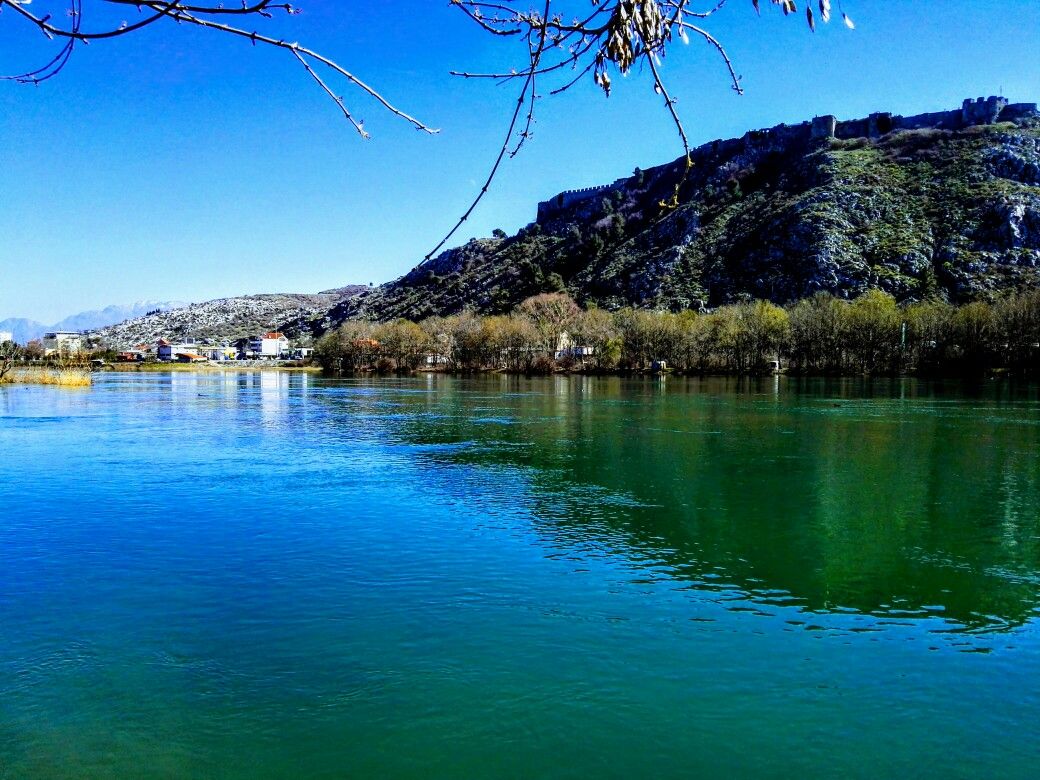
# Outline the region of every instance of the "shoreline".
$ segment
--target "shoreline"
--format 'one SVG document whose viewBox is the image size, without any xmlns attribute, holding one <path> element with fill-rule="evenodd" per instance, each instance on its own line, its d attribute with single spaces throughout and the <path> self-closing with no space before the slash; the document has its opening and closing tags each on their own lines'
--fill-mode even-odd
<svg viewBox="0 0 1040 780">
<path fill-rule="evenodd" d="M 397 379 L 426 376 L 475 377 L 507 376 L 527 378 L 580 377 L 633 379 L 694 378 L 727 378 L 760 380 L 773 378 L 806 379 L 867 379 L 914 379 L 926 381 L 1017 381 L 1032 383 L 1040 382 L 1040 377 L 1003 371 L 995 371 L 978 374 L 936 373 L 806 373 L 788 370 L 735 373 L 720 371 L 691 372 L 666 369 L 662 371 L 644 370 L 615 371 L 559 370 L 549 373 L 528 373 L 497 369 L 473 371 L 453 371 L 435 368 L 420 368 L 411 372 L 380 372 L 372 370 L 351 372 L 327 372 L 319 366 L 305 366 L 194 364 L 166 364 L 124 365 L 115 364 L 93 374 L 120 373 L 212 373 L 224 371 L 243 373 L 271 372 L 276 373 L 305 373 L 329 379 Z"/>
<path fill-rule="evenodd" d="M 423 367 L 410 372 L 382 372 L 371 370 L 348 372 L 329 372 L 316 365 L 272 365 L 259 362 L 253 363 L 174 363 L 110 364 L 101 369 L 60 369 L 49 366 L 18 366 L 0 384 L 7 385 L 45 384 L 75 386 L 89 386 L 93 377 L 107 374 L 130 373 L 189 373 L 208 374 L 224 372 L 241 373 L 270 373 L 305 374 L 332 379 L 400 379 L 409 377 L 436 376 L 471 377 L 509 376 L 530 378 L 579 377 L 663 379 L 667 377 L 682 378 L 738 378 L 759 380 L 782 377 L 793 379 L 898 379 L 979 381 L 992 380 L 1038 382 L 1040 377 L 1032 374 L 997 370 L 979 373 L 933 372 L 921 373 L 819 373 L 782 370 L 737 373 L 721 371 L 689 372 L 670 369 L 650 370 L 601 371 L 576 369 L 562 369 L 547 373 L 489 369 L 470 371 Z"/>
<path fill-rule="evenodd" d="M 111 364 L 96 373 L 132 373 L 193 372 L 204 373 L 218 371 L 257 372 L 288 372 L 321 373 L 322 369 L 317 366 L 264 365 L 258 361 L 258 365 L 251 365 L 236 363 L 226 364 L 216 363 L 202 364 L 204 363 L 186 364 L 177 363 Z"/>
</svg>

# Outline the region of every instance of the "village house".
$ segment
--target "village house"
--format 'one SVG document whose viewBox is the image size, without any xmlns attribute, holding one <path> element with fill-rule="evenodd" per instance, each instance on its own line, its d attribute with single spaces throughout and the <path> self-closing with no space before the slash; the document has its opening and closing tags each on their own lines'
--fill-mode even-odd
<svg viewBox="0 0 1040 780">
<path fill-rule="evenodd" d="M 173 358 L 173 344 L 164 338 L 160 338 L 155 345 L 155 350 L 156 358 L 161 361 L 171 361 Z"/>
<path fill-rule="evenodd" d="M 194 343 L 183 343 L 175 344 L 161 337 L 156 343 L 156 356 L 159 361 L 164 362 L 171 362 L 179 359 L 178 355 L 185 354 L 195 355 L 198 358 L 198 346 Z"/>
<path fill-rule="evenodd" d="M 41 340 L 45 356 L 49 356 L 57 354 L 67 355 L 84 351 L 83 337 L 80 333 L 69 331 L 46 332 Z"/>
<path fill-rule="evenodd" d="M 249 340 L 247 348 L 247 356 L 266 360 L 279 359 L 289 351 L 290 344 L 288 338 L 279 332 L 269 332 Z"/>
<path fill-rule="evenodd" d="M 194 352 L 186 351 L 175 352 L 175 358 L 178 363 L 199 363 L 208 362 L 208 358 L 205 356 Z"/>
<path fill-rule="evenodd" d="M 579 361 L 583 361 L 594 354 L 594 348 L 590 346 L 577 344 L 566 331 L 560 334 L 554 354 L 555 360 L 572 359 Z"/>
</svg>

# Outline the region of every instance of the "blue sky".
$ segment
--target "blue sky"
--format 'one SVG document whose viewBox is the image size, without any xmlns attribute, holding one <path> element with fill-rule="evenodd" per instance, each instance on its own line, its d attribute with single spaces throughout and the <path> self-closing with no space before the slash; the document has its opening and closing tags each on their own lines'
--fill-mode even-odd
<svg viewBox="0 0 1040 780">
<path fill-rule="evenodd" d="M 272 33 L 320 50 L 378 87 L 406 110 L 442 130 L 438 136 L 421 135 L 343 83 L 336 86 L 374 137 L 362 142 L 291 56 L 208 32 L 161 24 L 127 37 L 79 49 L 61 76 L 36 88 L 0 81 L 0 318 L 18 315 L 52 322 L 76 311 L 144 299 L 198 300 L 256 292 L 313 291 L 351 283 L 386 282 L 411 268 L 440 239 L 475 194 L 497 150 L 515 95 L 515 87 L 449 77 L 449 69 L 486 70 L 521 62 L 511 43 L 489 38 L 442 0 L 359 3 L 301 0 L 303 14 L 265 24 Z M 747 91 L 735 96 L 715 54 L 704 45 L 676 46 L 663 68 L 694 144 L 829 112 L 850 119 L 878 110 L 912 113 L 956 107 L 964 97 L 1003 93 L 1016 102 L 1040 100 L 1040 3 L 1035 0 L 844 0 L 844 9 L 858 24 L 854 32 L 832 22 L 812 35 L 803 22 L 766 9 L 757 18 L 748 0 L 730 0 L 709 27 L 726 44 Z M 540 103 L 535 135 L 519 157 L 507 163 L 487 199 L 457 238 L 461 242 L 499 226 L 511 232 L 533 219 L 536 203 L 560 190 L 601 183 L 681 155 L 678 140 L 646 78 L 633 73 L 606 100 L 591 82 Z M 9 73 L 45 62 L 55 48 L 7 9 L 0 16 L 0 71 Z M 61 4 L 38 0 L 33 8 L 60 12 Z M 379 19 L 370 8 L 392 9 Z"/>
</svg>

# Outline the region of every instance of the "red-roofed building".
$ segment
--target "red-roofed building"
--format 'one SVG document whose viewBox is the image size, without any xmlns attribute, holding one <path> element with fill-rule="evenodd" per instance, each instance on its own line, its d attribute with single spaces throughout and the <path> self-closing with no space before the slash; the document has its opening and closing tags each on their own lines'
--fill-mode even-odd
<svg viewBox="0 0 1040 780">
<path fill-rule="evenodd" d="M 159 361 L 169 361 L 178 360 L 178 353 L 186 353 L 197 354 L 197 347 L 195 343 L 186 342 L 174 344 L 164 338 L 160 338 L 156 343 L 156 356 Z"/>
</svg>

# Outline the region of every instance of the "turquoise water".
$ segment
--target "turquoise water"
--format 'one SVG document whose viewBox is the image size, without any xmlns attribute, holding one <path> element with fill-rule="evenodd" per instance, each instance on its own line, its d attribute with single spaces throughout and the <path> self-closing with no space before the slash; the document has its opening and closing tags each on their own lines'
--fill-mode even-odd
<svg viewBox="0 0 1040 780">
<path fill-rule="evenodd" d="M 1040 758 L 1040 404 L 1036 388 L 767 380 L 476 379 L 322 380 L 306 374 L 105 374 L 92 390 L 0 387 L 0 777 L 883 777 L 1037 777 Z"/>
</svg>

